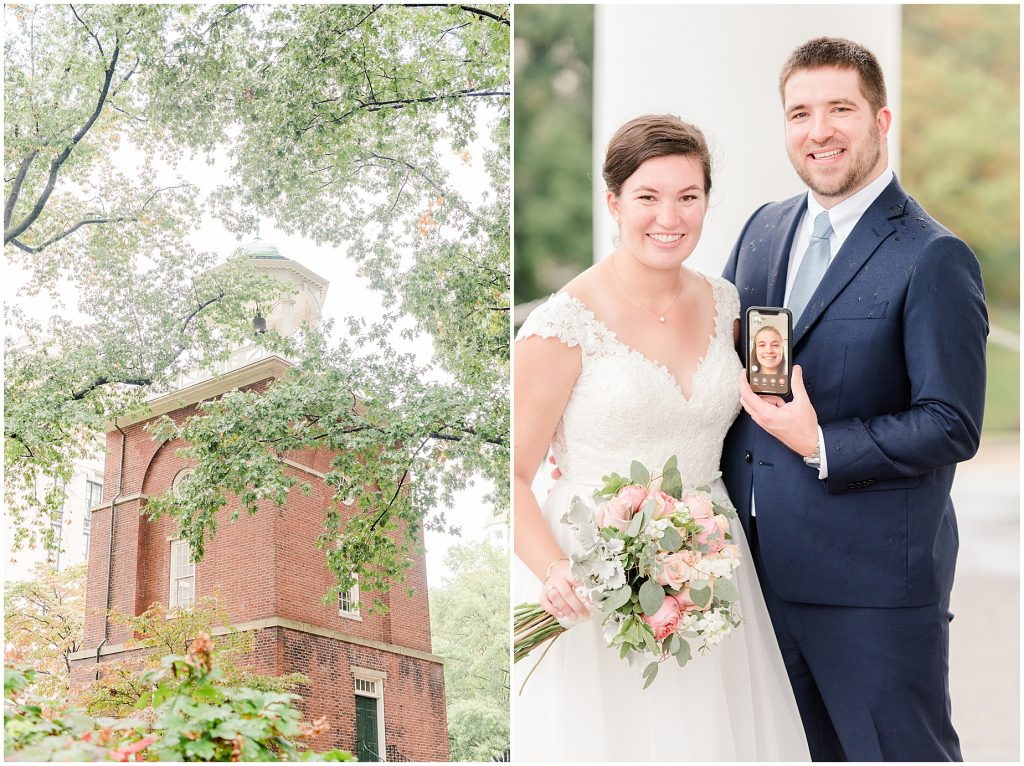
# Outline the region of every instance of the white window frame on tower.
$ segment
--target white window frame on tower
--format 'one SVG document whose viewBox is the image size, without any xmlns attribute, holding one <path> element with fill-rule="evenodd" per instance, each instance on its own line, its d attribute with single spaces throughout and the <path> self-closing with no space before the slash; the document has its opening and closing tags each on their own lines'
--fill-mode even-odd
<svg viewBox="0 0 1024 766">
<path fill-rule="evenodd" d="M 359 591 L 358 580 L 356 580 L 351 588 L 345 591 L 339 593 L 338 605 L 339 607 L 339 615 L 344 618 L 358 621 L 362 621 L 359 605 Z"/>
<path fill-rule="evenodd" d="M 169 586 L 168 610 L 184 610 L 191 609 L 195 603 L 196 593 L 196 579 L 195 564 L 191 559 L 191 550 L 187 540 L 174 539 L 170 541 Z M 176 597 L 178 590 L 177 585 L 181 580 L 191 580 L 191 602 L 187 604 L 179 604 Z"/>
<path fill-rule="evenodd" d="M 356 666 L 349 666 L 353 677 L 353 684 L 354 696 L 361 696 L 377 699 L 378 744 L 380 751 L 381 762 L 385 762 L 387 758 L 387 753 L 385 737 L 384 712 L 384 683 L 387 677 L 387 672 Z"/>
<path fill-rule="evenodd" d="M 102 503 L 102 483 L 87 478 L 86 487 L 86 500 L 83 521 L 83 534 L 84 542 L 83 546 L 84 558 L 87 562 L 89 550 L 91 531 L 91 514 L 92 508 Z"/>
</svg>

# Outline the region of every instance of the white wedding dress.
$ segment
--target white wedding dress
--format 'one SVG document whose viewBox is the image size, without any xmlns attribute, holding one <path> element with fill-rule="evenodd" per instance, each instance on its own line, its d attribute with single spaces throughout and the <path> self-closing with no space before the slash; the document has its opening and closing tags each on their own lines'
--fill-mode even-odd
<svg viewBox="0 0 1024 766">
<path fill-rule="evenodd" d="M 730 530 L 745 559 L 733 578 L 740 590 L 741 625 L 705 656 L 696 653 L 683 669 L 672 658 L 662 664 L 654 683 L 644 691 L 640 668 L 632 667 L 606 646 L 600 627 L 600 613 L 557 638 L 520 693 L 519 689 L 543 649 L 514 664 L 512 692 L 512 761 L 809 761 L 803 729 L 742 529 L 736 520 Z M 574 543 L 561 518 L 575 494 L 589 501 L 606 473 L 626 474 L 633 459 L 656 471 L 674 454 L 686 485 L 701 485 L 718 473 L 724 435 L 740 409 L 737 379 L 741 366 L 733 347 L 733 324 L 740 306 L 735 288 L 725 280 L 710 279 L 717 311 L 715 333 L 693 378 L 689 400 L 669 370 L 625 345 L 576 298 L 560 292 L 532 312 L 517 337 L 553 337 L 582 350 L 582 370 L 554 435 L 553 451 L 562 475 L 543 503 L 543 513 L 564 551 L 573 551 Z M 541 583 L 519 560 L 514 561 L 513 603 L 539 602 Z M 724 494 L 720 479 L 712 487 Z"/>
</svg>

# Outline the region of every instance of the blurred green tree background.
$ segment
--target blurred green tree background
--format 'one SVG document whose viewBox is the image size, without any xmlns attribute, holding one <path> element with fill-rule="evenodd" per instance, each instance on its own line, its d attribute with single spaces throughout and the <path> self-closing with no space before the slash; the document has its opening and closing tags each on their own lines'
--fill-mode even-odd
<svg viewBox="0 0 1024 766">
<path fill-rule="evenodd" d="M 1019 350 L 1020 248 L 1020 156 L 1019 7 L 1015 5 L 904 5 L 902 11 L 903 25 L 901 129 L 901 181 L 932 215 L 971 245 L 981 262 L 993 328 L 989 346 L 989 375 L 985 431 L 1019 431 Z M 592 262 L 592 118 L 593 6 L 521 5 L 516 7 L 515 72 L 515 301 L 517 305 L 547 296 Z"/>
<path fill-rule="evenodd" d="M 988 384 L 985 419 L 985 432 L 1019 431 L 1020 354 L 1008 346 L 1019 336 L 1020 268 L 1020 97 L 1020 8 L 1016 5 L 908 5 L 903 7 L 903 63 L 901 134 L 902 182 L 932 215 L 971 245 L 981 262 L 992 327 L 988 349 Z"/>
<path fill-rule="evenodd" d="M 550 294 L 592 263 L 592 203 L 593 187 L 591 166 L 592 114 L 593 7 L 585 5 L 518 5 L 515 9 L 515 156 L 514 300 L 516 305 Z"/>
</svg>

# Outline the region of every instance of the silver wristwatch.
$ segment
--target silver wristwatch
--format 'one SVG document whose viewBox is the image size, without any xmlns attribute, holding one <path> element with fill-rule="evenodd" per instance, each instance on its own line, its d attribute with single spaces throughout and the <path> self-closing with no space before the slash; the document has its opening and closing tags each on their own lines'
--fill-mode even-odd
<svg viewBox="0 0 1024 766">
<path fill-rule="evenodd" d="M 810 467 L 817 469 L 820 469 L 821 463 L 821 457 L 820 442 L 815 448 L 812 454 L 804 457 L 803 458 L 804 463 Z"/>
</svg>

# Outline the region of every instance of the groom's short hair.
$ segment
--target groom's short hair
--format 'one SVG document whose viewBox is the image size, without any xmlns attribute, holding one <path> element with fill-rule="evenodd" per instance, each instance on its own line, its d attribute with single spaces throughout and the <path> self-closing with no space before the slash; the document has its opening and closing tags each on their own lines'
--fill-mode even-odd
<svg viewBox="0 0 1024 766">
<path fill-rule="evenodd" d="M 819 37 L 802 44 L 788 58 L 781 71 L 779 79 L 779 90 L 784 102 L 785 85 L 793 74 L 797 71 L 831 67 L 856 70 L 859 75 L 862 94 L 875 112 L 887 105 L 886 89 L 881 67 L 875 55 L 862 45 L 847 39 L 835 37 Z"/>
</svg>

